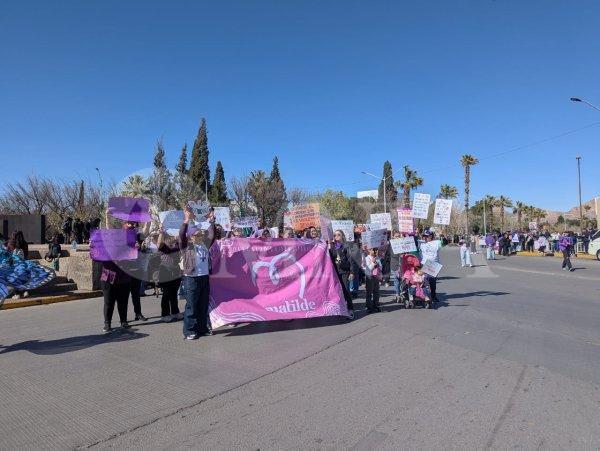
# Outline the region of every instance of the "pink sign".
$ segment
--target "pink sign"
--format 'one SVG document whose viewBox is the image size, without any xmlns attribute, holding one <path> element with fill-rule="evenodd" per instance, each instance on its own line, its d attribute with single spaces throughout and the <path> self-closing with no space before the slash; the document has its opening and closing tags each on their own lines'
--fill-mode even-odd
<svg viewBox="0 0 600 451">
<path fill-rule="evenodd" d="M 344 315 L 348 313 L 339 280 L 324 242 L 315 240 L 285 239 L 256 239 L 232 238 L 218 241 L 210 249 L 213 273 L 210 280 L 210 319 L 213 327 L 219 327 L 229 323 Z"/>
<path fill-rule="evenodd" d="M 138 251 L 136 247 L 136 232 L 131 229 L 96 229 L 92 231 L 90 238 L 90 256 L 92 260 L 99 261 L 112 261 L 135 260 L 138 256 Z"/>
<path fill-rule="evenodd" d="M 410 234 L 414 233 L 414 227 L 412 209 L 408 208 L 399 208 L 397 209 L 399 228 L 400 233 L 406 233 Z"/>
</svg>

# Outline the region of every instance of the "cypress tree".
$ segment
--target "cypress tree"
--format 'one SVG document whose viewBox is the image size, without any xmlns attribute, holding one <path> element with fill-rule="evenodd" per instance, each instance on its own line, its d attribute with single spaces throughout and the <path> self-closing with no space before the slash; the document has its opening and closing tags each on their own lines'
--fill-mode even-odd
<svg viewBox="0 0 600 451">
<path fill-rule="evenodd" d="M 225 179 L 224 171 L 222 165 L 220 161 L 218 161 L 216 166 L 214 179 L 211 188 L 211 194 L 210 198 L 212 203 L 218 205 L 222 205 L 227 203 L 227 189 Z"/>
<path fill-rule="evenodd" d="M 194 142 L 189 172 L 189 174 L 193 182 L 198 185 L 201 190 L 206 192 L 210 192 L 210 179 L 209 156 L 209 151 L 207 141 L 207 135 L 206 122 L 205 118 L 202 118 L 200 127 L 196 138 Z"/>
<path fill-rule="evenodd" d="M 278 164 L 278 158 L 276 155 L 273 160 L 272 169 L 268 180 L 269 202 L 267 218 L 268 221 L 275 226 L 279 225 L 283 220 L 283 212 L 285 205 L 287 202 L 287 195 L 284 183 L 281 177 Z"/>
<path fill-rule="evenodd" d="M 397 191 L 394 185 L 392 166 L 389 161 L 385 161 L 383 168 L 383 176 L 378 188 L 378 192 L 379 202 L 383 202 L 384 178 L 385 180 L 386 200 L 390 205 L 397 200 Z"/>
<path fill-rule="evenodd" d="M 186 174 L 187 172 L 187 143 L 182 147 L 179 159 L 179 161 L 176 167 L 176 171 L 181 174 Z"/>
<path fill-rule="evenodd" d="M 157 169 L 161 169 L 166 168 L 165 159 L 165 153 L 164 148 L 162 142 L 163 141 L 159 139 L 156 145 L 156 149 L 154 159 L 154 167 Z"/>
</svg>

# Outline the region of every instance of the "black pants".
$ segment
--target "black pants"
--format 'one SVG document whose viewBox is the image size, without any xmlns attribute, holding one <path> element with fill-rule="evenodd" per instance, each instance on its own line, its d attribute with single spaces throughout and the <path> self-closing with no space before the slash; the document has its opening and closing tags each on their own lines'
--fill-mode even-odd
<svg viewBox="0 0 600 451">
<path fill-rule="evenodd" d="M 166 317 L 164 316 L 174 315 L 180 313 L 178 305 L 178 292 L 181 281 L 181 279 L 177 279 L 171 281 L 159 283 L 162 290 L 161 307 L 161 316 Z"/>
<path fill-rule="evenodd" d="M 131 276 L 130 287 L 130 291 L 135 315 L 138 316 L 142 315 L 141 308 L 141 298 L 140 294 L 142 281 Z"/>
<path fill-rule="evenodd" d="M 436 278 L 431 276 L 427 276 L 427 281 L 428 279 L 431 295 L 432 300 L 437 301 L 437 291 L 436 293 L 437 287 L 437 280 Z"/>
<path fill-rule="evenodd" d="M 377 278 L 370 276 L 366 276 L 366 306 L 369 311 L 371 311 L 379 307 L 379 294 L 380 282 Z"/>
<path fill-rule="evenodd" d="M 195 334 L 204 334 L 208 332 L 208 309 L 210 289 L 209 275 L 203 276 L 184 276 L 182 280 L 186 301 L 183 329 L 184 336 Z"/>
<path fill-rule="evenodd" d="M 568 267 L 570 271 L 571 268 L 572 270 L 572 265 L 570 259 L 570 251 L 568 250 L 564 250 L 562 251 L 563 259 L 562 268 Z"/>
<path fill-rule="evenodd" d="M 350 293 L 348 288 L 349 278 L 349 273 L 345 272 L 339 272 L 338 275 L 342 287 L 344 298 L 346 302 L 348 311 L 349 310 L 353 310 L 353 303 L 351 293 Z"/>
<path fill-rule="evenodd" d="M 127 315 L 128 299 L 130 287 L 128 283 L 122 284 L 112 284 L 103 281 L 101 284 L 104 300 L 104 320 L 105 324 L 110 324 L 112 319 L 115 303 L 116 301 L 119 317 L 121 322 L 127 322 Z"/>
</svg>

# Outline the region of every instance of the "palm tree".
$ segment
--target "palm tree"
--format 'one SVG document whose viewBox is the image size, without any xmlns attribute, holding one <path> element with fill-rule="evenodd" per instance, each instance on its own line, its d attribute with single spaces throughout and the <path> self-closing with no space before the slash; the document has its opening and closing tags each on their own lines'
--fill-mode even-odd
<svg viewBox="0 0 600 451">
<path fill-rule="evenodd" d="M 131 197 L 142 197 L 145 195 L 149 194 L 150 189 L 148 181 L 142 176 L 138 174 L 135 174 L 128 177 L 123 183 L 121 189 L 121 195 Z"/>
<path fill-rule="evenodd" d="M 504 231 L 504 230 L 505 208 L 509 208 L 512 207 L 512 203 L 511 199 L 502 195 L 498 197 L 497 202 L 497 206 L 500 207 L 500 212 L 501 230 Z"/>
<path fill-rule="evenodd" d="M 445 199 L 455 199 L 458 195 L 458 191 L 456 187 L 450 185 L 444 184 L 445 185 L 441 185 L 440 190 L 438 197 Z"/>
<path fill-rule="evenodd" d="M 469 235 L 468 220 L 469 201 L 470 185 L 470 168 L 478 163 L 478 159 L 471 155 L 466 154 L 461 157 L 460 163 L 464 168 L 465 173 L 464 175 L 465 193 L 465 215 L 466 221 L 465 225 L 466 229 L 466 234 Z"/>
<path fill-rule="evenodd" d="M 526 206 L 526 204 L 520 201 L 517 201 L 514 206 L 513 211 L 513 213 L 517 214 L 518 227 L 520 231 L 521 229 L 522 231 L 522 221 L 523 211 Z"/>
<path fill-rule="evenodd" d="M 493 226 L 494 218 L 493 207 L 497 205 L 497 198 L 493 196 L 488 194 L 489 195 L 486 195 L 484 199 L 486 207 L 486 212 L 489 216 L 489 230 L 493 232 Z"/>
<path fill-rule="evenodd" d="M 410 208 L 410 194 L 411 190 L 419 186 L 423 185 L 424 181 L 423 178 L 417 176 L 417 171 L 413 170 L 406 164 L 404 167 L 404 181 L 398 181 L 395 185 L 403 190 L 403 206 L 406 208 Z"/>
</svg>

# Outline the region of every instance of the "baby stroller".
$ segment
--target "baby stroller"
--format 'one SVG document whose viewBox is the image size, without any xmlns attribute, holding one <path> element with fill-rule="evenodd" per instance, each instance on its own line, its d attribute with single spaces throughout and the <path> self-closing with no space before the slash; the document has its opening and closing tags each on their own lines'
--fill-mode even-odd
<svg viewBox="0 0 600 451">
<path fill-rule="evenodd" d="M 432 306 L 431 296 L 429 294 L 428 279 L 425 277 L 423 288 L 412 286 L 411 282 L 405 277 L 408 271 L 414 271 L 421 266 L 419 259 L 415 256 L 411 254 L 405 254 L 402 258 L 400 269 L 401 273 L 399 275 L 401 279 L 400 292 L 400 302 L 404 303 L 405 308 L 410 309 L 415 307 L 415 305 L 420 303 L 426 309 L 430 309 Z"/>
</svg>

